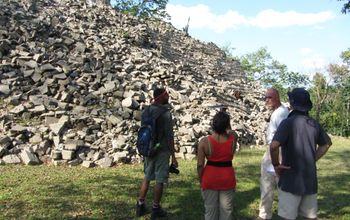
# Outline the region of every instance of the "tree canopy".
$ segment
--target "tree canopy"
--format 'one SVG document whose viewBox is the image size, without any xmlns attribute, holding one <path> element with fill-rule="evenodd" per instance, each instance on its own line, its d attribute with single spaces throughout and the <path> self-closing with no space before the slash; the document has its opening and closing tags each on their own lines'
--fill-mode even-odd
<svg viewBox="0 0 350 220">
<path fill-rule="evenodd" d="M 274 59 L 265 47 L 263 47 L 252 53 L 249 53 L 237 58 L 241 63 L 241 65 L 246 74 L 248 79 L 252 80 L 256 80 L 266 87 L 273 87 L 279 90 L 282 100 L 287 101 L 287 91 L 297 87 L 307 87 L 310 92 L 313 105 L 310 114 L 324 126 L 328 132 L 337 135 L 346 136 L 350 135 L 349 119 L 350 113 L 350 48 L 342 52 L 340 56 L 343 62 L 341 63 L 330 63 L 324 70 L 314 73 L 311 82 L 308 78 L 310 77 L 297 72 L 289 71 L 287 66 Z M 226 53 L 230 51 L 226 46 Z"/>
<path fill-rule="evenodd" d="M 111 0 L 111 5 L 116 9 L 124 13 L 130 14 L 134 16 L 143 17 L 169 18 L 169 16 L 166 11 L 166 6 L 168 2 L 168 0 L 114 0 L 116 1 Z"/>
<path fill-rule="evenodd" d="M 345 14 L 350 12 L 350 0 L 345 0 L 345 1 L 345 2 L 342 9 L 341 8 L 341 12 Z M 338 0 L 339 1 L 344 1 L 344 0 Z"/>
<path fill-rule="evenodd" d="M 307 76 L 302 74 L 298 72 L 289 71 L 286 65 L 281 63 L 273 58 L 265 46 L 256 51 L 242 56 L 238 58 L 240 60 L 242 68 L 245 72 L 247 74 L 247 78 L 251 80 L 257 80 L 261 82 L 265 87 L 274 87 L 281 91 L 282 97 L 286 98 L 286 92 L 292 88 L 297 87 L 302 87 L 306 86 L 309 82 Z"/>
<path fill-rule="evenodd" d="M 350 48 L 346 49 L 348 50 L 342 52 L 340 56 L 344 63 L 345 63 L 350 66 Z"/>
<path fill-rule="evenodd" d="M 350 56 L 350 49 L 342 52 L 340 56 L 343 60 L 343 64 L 336 64 L 332 63 L 322 72 L 316 73 L 313 79 L 310 90 L 314 106 L 313 110 L 311 112 L 312 115 L 323 124 L 328 131 L 336 135 L 349 136 L 350 134 L 349 120 L 350 110 L 350 64 L 349 60 Z"/>
</svg>

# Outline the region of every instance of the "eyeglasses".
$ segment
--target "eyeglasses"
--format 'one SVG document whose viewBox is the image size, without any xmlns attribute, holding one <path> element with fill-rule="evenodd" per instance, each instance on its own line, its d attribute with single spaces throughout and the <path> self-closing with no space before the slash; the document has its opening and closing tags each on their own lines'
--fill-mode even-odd
<svg viewBox="0 0 350 220">
<path fill-rule="evenodd" d="M 266 100 L 267 99 L 271 99 L 273 97 L 271 96 L 265 96 L 264 99 Z"/>
</svg>

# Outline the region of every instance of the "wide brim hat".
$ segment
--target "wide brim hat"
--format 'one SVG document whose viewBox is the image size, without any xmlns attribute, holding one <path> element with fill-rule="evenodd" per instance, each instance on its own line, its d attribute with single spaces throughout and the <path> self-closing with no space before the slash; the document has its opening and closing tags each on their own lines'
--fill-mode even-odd
<svg viewBox="0 0 350 220">
<path fill-rule="evenodd" d="M 302 111 L 303 112 L 307 112 L 311 110 L 312 108 L 312 103 L 311 101 L 309 92 L 303 88 L 296 88 L 289 92 L 288 93 L 289 101 L 294 110 Z"/>
</svg>

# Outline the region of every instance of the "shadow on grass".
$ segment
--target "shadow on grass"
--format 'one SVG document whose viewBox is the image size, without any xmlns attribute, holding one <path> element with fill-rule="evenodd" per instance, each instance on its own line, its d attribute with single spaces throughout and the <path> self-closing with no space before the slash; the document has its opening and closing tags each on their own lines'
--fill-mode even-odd
<svg viewBox="0 0 350 220">
<path fill-rule="evenodd" d="M 344 219 L 350 219 L 350 204 L 349 200 L 350 196 L 350 166 L 349 159 L 350 151 L 348 150 L 334 152 L 331 147 L 329 151 L 323 158 L 320 159 L 320 164 L 318 164 L 318 201 L 320 213 L 319 215 L 320 219 L 329 219 L 334 218 L 334 215 L 340 216 L 344 216 Z"/>
<path fill-rule="evenodd" d="M 172 208 L 172 203 L 170 207 L 171 214 L 168 219 L 178 219 L 195 220 L 204 219 L 204 206 L 199 187 L 195 189 L 188 187 L 185 193 L 181 195 L 176 195 L 176 200 Z M 244 209 L 249 209 L 250 203 L 254 201 L 259 193 L 260 192 L 258 187 L 256 187 L 251 189 L 243 191 L 236 191 L 234 197 L 234 206 L 233 219 L 240 220 L 245 220 L 252 219 L 252 216 L 247 215 L 243 212 L 240 211 Z M 185 186 L 188 185 L 188 182 L 181 182 L 181 181 L 176 183 Z M 169 193 L 168 196 L 172 196 L 171 193 Z M 177 191 L 175 188 L 173 191 Z"/>
<path fill-rule="evenodd" d="M 171 184 L 164 200 L 168 203 L 171 208 L 171 215 L 168 219 L 178 219 L 195 220 L 204 219 L 204 206 L 197 176 L 194 165 L 192 171 L 193 172 L 180 174 L 187 176 L 183 182 L 183 178 L 179 179 L 176 176 L 175 179 Z M 250 205 L 259 198 L 260 194 L 259 182 L 260 172 L 260 164 L 253 163 L 251 164 L 242 166 L 236 169 L 237 175 L 237 189 L 234 196 L 234 206 L 233 219 L 240 220 L 246 220 L 256 218 L 255 214 L 250 214 Z M 247 181 L 251 182 L 250 186 L 244 186 Z M 245 171 L 241 174 L 240 170 Z"/>
<path fill-rule="evenodd" d="M 165 195 L 163 204 L 166 205 L 170 212 L 168 219 L 187 219 L 189 220 L 202 219 L 202 213 L 204 213 L 204 209 L 203 202 L 201 197 L 199 185 L 198 180 L 194 174 L 190 176 L 186 177 L 185 181 L 178 179 L 180 178 L 175 177 L 168 189 Z"/>
<path fill-rule="evenodd" d="M 112 170 L 107 171 L 113 175 L 107 174 L 107 175 L 91 177 L 91 173 L 95 174 L 101 171 L 97 169 L 93 171 L 89 171 L 89 176 L 81 179 L 79 178 L 75 181 L 69 178 L 66 179 L 61 177 L 54 182 L 41 182 L 36 185 L 30 186 L 34 190 L 26 195 L 21 193 L 17 196 L 13 195 L 8 199 L 4 200 L 0 200 L 0 219 L 133 219 L 135 211 L 135 206 L 136 196 L 138 192 L 141 178 L 113 174 Z M 75 172 L 70 175 L 75 175 Z"/>
<path fill-rule="evenodd" d="M 245 165 L 236 167 L 237 179 L 237 190 L 235 194 L 235 204 L 234 219 L 240 220 L 244 220 L 253 219 L 257 217 L 258 213 L 258 208 L 257 206 L 252 209 L 251 204 L 255 203 L 260 197 L 260 188 L 259 184 L 260 178 L 260 163 L 253 163 Z"/>
<path fill-rule="evenodd" d="M 0 179 L 3 187 L 0 186 L 0 219 L 118 219 L 122 220 L 129 219 L 135 219 L 135 205 L 143 175 L 141 165 L 132 166 L 127 165 L 104 170 L 98 169 L 70 169 L 43 167 L 14 167 L 4 173 L 6 179 Z M 318 162 L 319 184 L 319 219 L 345 219 L 350 216 L 349 201 L 350 176 L 348 159 L 349 151 L 336 151 L 328 154 Z M 165 188 L 162 203 L 163 207 L 169 211 L 169 215 L 166 219 L 180 219 L 193 220 L 204 219 L 204 206 L 201 196 L 199 184 L 196 173 L 196 162 L 181 161 L 180 168 L 181 173 L 177 175 L 171 174 L 169 184 Z M 260 192 L 259 188 L 260 168 L 260 158 L 261 152 L 253 151 L 247 151 L 237 155 L 234 162 L 237 178 L 237 187 L 234 199 L 234 220 L 247 220 L 257 217 Z M 154 181 L 152 182 L 147 197 L 147 203 L 149 207 L 152 202 Z M 273 219 L 278 219 L 276 213 L 277 199 L 274 205 L 274 214 Z M 150 214 L 138 219 L 150 219 Z M 43 178 L 46 174 L 48 178 Z"/>
<path fill-rule="evenodd" d="M 335 152 L 333 151 L 332 147 L 331 147 L 328 152 L 324 157 L 320 159 L 320 161 L 322 164 L 324 159 L 324 161 L 328 161 L 331 163 L 337 163 L 341 164 L 342 168 L 342 169 L 346 169 L 350 170 L 350 165 L 349 160 L 350 150 L 339 151 Z M 329 166 L 332 167 L 333 169 L 333 166 Z"/>
</svg>

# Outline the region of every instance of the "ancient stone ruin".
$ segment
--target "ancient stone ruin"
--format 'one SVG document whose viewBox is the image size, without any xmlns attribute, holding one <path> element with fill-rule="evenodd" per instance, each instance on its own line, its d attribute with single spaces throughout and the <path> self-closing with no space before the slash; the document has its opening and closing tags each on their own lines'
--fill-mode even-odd
<svg viewBox="0 0 350 220">
<path fill-rule="evenodd" d="M 166 86 L 170 94 L 175 122 L 176 144 L 179 148 L 178 157 L 193 160 L 199 138 L 208 134 L 212 117 L 218 109 L 210 107 L 220 104 L 228 105 L 228 111 L 232 118 L 232 127 L 239 133 L 241 145 L 259 145 L 264 144 L 263 130 L 267 114 L 262 97 L 263 91 L 259 84 L 246 80 L 238 61 L 227 58 L 224 52 L 214 44 L 201 42 L 176 29 L 169 23 L 157 20 L 145 20 L 121 14 L 110 7 L 89 7 L 82 1 L 67 0 L 63 1 L 47 0 L 28 1 L 22 0 L 8 0 L 0 2 L 0 163 L 16 163 L 33 164 L 46 163 L 75 165 L 108 167 L 120 163 L 131 163 L 141 161 L 135 149 L 136 133 L 140 125 L 140 117 L 143 106 L 149 104 L 153 87 L 162 85 Z"/>
</svg>

